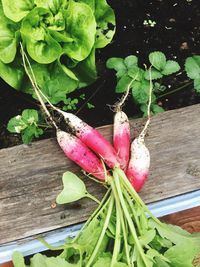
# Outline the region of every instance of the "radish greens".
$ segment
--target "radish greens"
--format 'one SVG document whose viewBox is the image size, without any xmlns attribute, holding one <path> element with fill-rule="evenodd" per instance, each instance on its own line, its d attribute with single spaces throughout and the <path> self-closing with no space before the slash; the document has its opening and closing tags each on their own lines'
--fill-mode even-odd
<svg viewBox="0 0 200 267">
<path fill-rule="evenodd" d="M 200 238 L 199 234 L 191 234 L 176 226 L 168 225 L 163 223 L 153 216 L 129 182 L 122 170 L 116 167 L 113 171 L 113 177 L 108 177 L 108 182 L 110 187 L 99 205 L 85 224 L 79 234 L 73 239 L 68 239 L 62 247 L 53 249 L 60 249 L 63 251 L 56 257 L 48 257 L 38 253 L 31 258 L 31 266 L 41 266 L 49 267 L 58 266 L 91 267 L 89 266 L 98 267 L 102 266 L 109 267 L 129 267 L 133 266 L 142 267 L 193 267 L 193 262 L 195 258 L 200 252 Z M 23 260 L 23 256 L 16 251 L 13 256 L 14 267 L 26 267 Z M 85 191 L 81 187 L 80 192 Z"/>
</svg>

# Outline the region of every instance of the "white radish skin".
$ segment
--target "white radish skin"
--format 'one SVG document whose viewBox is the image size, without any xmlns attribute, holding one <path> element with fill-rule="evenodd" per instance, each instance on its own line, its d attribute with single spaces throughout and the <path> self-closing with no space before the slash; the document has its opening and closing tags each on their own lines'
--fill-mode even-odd
<svg viewBox="0 0 200 267">
<path fill-rule="evenodd" d="M 126 171 L 128 165 L 130 154 L 130 126 L 128 118 L 126 114 L 122 111 L 119 111 L 115 114 L 114 119 L 114 123 L 113 140 L 113 144 L 116 152 L 119 158 L 120 164 L 120 168 L 121 166 L 122 170 Z"/>
<path fill-rule="evenodd" d="M 149 174 L 150 160 L 150 155 L 149 151 L 145 145 L 144 141 L 142 138 L 138 137 L 132 142 L 131 147 L 131 156 L 126 173 L 127 176 L 130 182 L 136 191 L 139 192 L 143 186 Z"/>
<path fill-rule="evenodd" d="M 77 137 L 87 146 L 103 159 L 107 165 L 111 168 L 118 167 L 119 165 L 119 160 L 116 152 L 114 148 L 97 130 L 93 128 L 73 114 L 64 112 L 62 112 L 63 115 L 67 123 L 72 129 Z"/>
<path fill-rule="evenodd" d="M 79 139 L 77 137 L 70 134 L 66 132 L 59 130 L 57 130 L 57 140 L 60 146 L 67 157 L 73 161 L 78 165 L 84 170 L 95 177 L 101 180 L 105 180 L 105 171 L 103 167 L 102 163 L 94 153 Z"/>
</svg>

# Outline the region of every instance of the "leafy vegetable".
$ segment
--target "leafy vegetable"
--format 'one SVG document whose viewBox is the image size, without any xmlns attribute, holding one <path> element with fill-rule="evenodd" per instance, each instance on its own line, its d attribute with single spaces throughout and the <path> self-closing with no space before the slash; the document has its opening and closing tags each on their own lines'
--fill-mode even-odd
<svg viewBox="0 0 200 267">
<path fill-rule="evenodd" d="M 150 68 L 144 70 L 138 66 L 138 58 L 133 55 L 128 56 L 124 59 L 120 58 L 112 58 L 108 59 L 106 64 L 108 69 L 114 69 L 116 72 L 117 81 L 116 90 L 115 88 L 116 93 L 124 93 L 131 90 L 133 99 L 140 107 L 140 109 L 145 115 L 147 110 L 148 93 L 150 84 L 148 80 L 156 80 L 160 79 L 164 76 L 170 75 L 180 70 L 179 64 L 175 61 L 171 60 L 167 60 L 165 55 L 161 52 L 157 51 L 149 54 L 149 60 L 151 64 Z M 157 89 L 162 87 L 158 82 L 157 82 L 153 82 L 153 92 L 152 97 L 151 112 L 155 114 L 159 113 L 165 110 L 157 104 L 156 98 L 156 94 L 161 91 Z M 162 86 L 163 89 L 167 88 Z"/>
<path fill-rule="evenodd" d="M 1 39 L 0 46 L 0 60 L 4 63 L 6 64 L 12 62 L 14 59 L 16 54 L 18 38 L 19 33 L 18 30 L 18 26 L 5 16 L 3 12 L 2 5 L 0 5 L 0 41 Z"/>
<path fill-rule="evenodd" d="M 0 3 L 0 77 L 14 88 L 31 94 L 35 97 L 30 84 L 24 76 L 24 71 L 21 65 L 20 40 L 26 48 L 35 75 L 42 90 L 53 104 L 66 101 L 66 95 L 78 88 L 84 87 L 96 80 L 97 76 L 95 57 L 95 52 L 97 48 L 102 48 L 111 42 L 115 31 L 115 17 L 112 9 L 105 0 L 96 1 L 92 0 L 67 1 L 63 0 L 56 1 L 48 0 L 21 0 L 17 1 L 9 0 L 2 0 Z"/>
<path fill-rule="evenodd" d="M 92 267 L 90 266 L 98 267 L 102 266 L 109 267 L 129 267 L 133 266 L 148 267 L 193 267 L 192 264 L 195 258 L 200 252 L 200 235 L 196 234 L 191 234 L 178 227 L 165 224 L 154 217 L 134 190 L 123 171 L 116 167 L 113 171 L 112 176 L 108 177 L 108 183 L 110 187 L 99 205 L 78 234 L 74 239 L 68 239 L 64 245 L 61 254 L 56 257 L 47 257 L 38 253 L 32 258 L 30 267 L 36 266 L 51 267 L 57 266 Z M 62 203 L 71 201 L 81 197 L 86 191 L 84 184 L 72 173 L 68 172 L 64 174 L 64 186 L 67 187 L 61 201 Z M 25 267 L 22 256 L 18 253 L 14 253 L 13 260 L 15 267 Z"/>
<path fill-rule="evenodd" d="M 6 81 L 10 86 L 18 90 L 21 88 L 22 83 L 24 75 L 24 73 L 22 68 L 20 65 L 20 60 L 17 56 L 18 62 L 14 63 L 7 64 L 3 63 L 0 59 L 0 77 Z"/>
<path fill-rule="evenodd" d="M 26 109 L 21 113 L 23 114 L 14 117 L 9 120 L 7 127 L 8 131 L 12 133 L 19 133 L 22 135 L 22 139 L 23 143 L 27 144 L 31 142 L 34 137 L 38 137 L 43 134 L 43 130 L 39 127 L 38 122 L 39 124 L 39 116 L 37 111 L 32 109 Z"/>
<path fill-rule="evenodd" d="M 18 22 L 26 16 L 34 6 L 34 1 L 32 0 L 17 0 L 19 1 L 11 0 L 2 0 L 2 1 L 4 12 L 7 17 L 15 22 Z"/>
<path fill-rule="evenodd" d="M 199 91 L 200 93 L 200 56 L 194 56 L 192 57 L 188 57 L 185 62 L 185 70 L 187 74 L 187 75 L 190 79 L 194 80 L 194 87 L 198 93 Z"/>
<path fill-rule="evenodd" d="M 115 18 L 113 10 L 107 3 L 106 0 L 95 0 L 95 9 L 94 13 L 96 18 L 97 26 L 96 38 L 95 47 L 98 48 L 102 48 L 104 47 L 112 41 L 113 36 L 115 32 Z"/>
</svg>

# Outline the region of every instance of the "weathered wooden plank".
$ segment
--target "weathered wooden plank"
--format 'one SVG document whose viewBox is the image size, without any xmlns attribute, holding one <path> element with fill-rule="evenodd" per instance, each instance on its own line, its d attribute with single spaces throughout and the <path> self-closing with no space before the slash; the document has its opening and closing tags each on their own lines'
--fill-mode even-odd
<svg viewBox="0 0 200 267">
<path fill-rule="evenodd" d="M 181 227 L 191 233 L 198 232 L 200 232 L 200 206 L 198 207 L 197 207 L 183 211 L 177 212 L 176 213 L 165 216 L 164 215 L 161 219 L 167 223 L 168 223 L 180 226 Z"/>
<path fill-rule="evenodd" d="M 47 140 L 36 142 L 29 146 L 21 145 L 16 147 L 0 150 L 0 243 L 4 243 L 62 227 L 68 225 L 77 223 L 85 220 L 95 206 L 93 202 L 86 200 L 69 205 L 52 208 L 56 196 L 61 188 L 61 176 L 64 171 L 71 170 L 78 173 L 80 169 L 64 157 L 62 152 L 57 145 L 55 139 Z M 187 108 L 166 112 L 153 118 L 147 139 L 147 143 L 151 153 L 151 174 L 149 179 L 141 193 L 141 195 L 146 202 L 151 202 L 155 201 L 194 190 L 200 189 L 200 141 L 199 137 L 200 123 L 200 105 L 195 105 Z M 88 191 L 99 197 L 103 195 L 103 187 L 85 178 L 87 182 Z M 112 134 L 112 126 L 105 126 L 100 129 L 109 140 Z M 131 122 L 133 132 L 135 136 L 142 124 L 141 120 Z"/>
</svg>

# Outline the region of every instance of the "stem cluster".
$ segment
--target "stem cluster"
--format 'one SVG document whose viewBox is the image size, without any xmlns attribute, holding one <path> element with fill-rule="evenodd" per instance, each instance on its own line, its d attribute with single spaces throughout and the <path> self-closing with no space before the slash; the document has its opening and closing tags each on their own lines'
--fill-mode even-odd
<svg viewBox="0 0 200 267">
<path fill-rule="evenodd" d="M 135 191 L 132 187 L 123 171 L 119 168 L 114 168 L 113 175 L 108 177 L 108 182 L 110 187 L 99 206 L 86 223 L 78 236 L 77 235 L 73 241 L 69 241 L 71 245 L 80 245 L 80 266 L 84 267 L 88 267 L 92 266 L 97 267 L 105 264 L 110 267 L 124 266 L 139 266 L 148 267 L 153 266 L 153 259 L 147 253 L 150 248 L 149 241 L 147 245 L 141 240 L 150 231 L 149 220 L 150 216 L 155 223 L 162 224 L 158 219 L 153 216 Z M 69 253 L 69 248 L 67 247 L 63 253 L 65 259 Z M 153 234 L 151 239 L 153 239 L 155 234 L 155 230 L 152 230 Z"/>
</svg>

